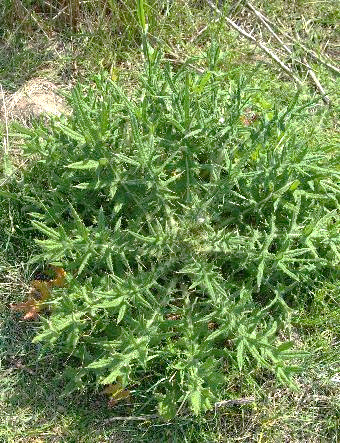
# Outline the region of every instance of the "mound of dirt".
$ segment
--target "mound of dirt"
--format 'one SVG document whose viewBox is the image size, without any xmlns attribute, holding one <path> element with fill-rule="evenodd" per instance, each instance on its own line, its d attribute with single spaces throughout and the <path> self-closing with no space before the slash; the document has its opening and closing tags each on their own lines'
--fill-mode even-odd
<svg viewBox="0 0 340 443">
<path fill-rule="evenodd" d="M 0 117 L 3 121 L 6 115 L 9 120 L 18 120 L 22 122 L 27 122 L 34 118 L 43 114 L 58 115 L 69 112 L 65 101 L 58 93 L 59 87 L 47 79 L 41 78 L 34 78 L 25 83 L 19 90 L 12 94 L 4 94 L 5 110 L 4 108 L 3 99 L 0 100 Z"/>
</svg>

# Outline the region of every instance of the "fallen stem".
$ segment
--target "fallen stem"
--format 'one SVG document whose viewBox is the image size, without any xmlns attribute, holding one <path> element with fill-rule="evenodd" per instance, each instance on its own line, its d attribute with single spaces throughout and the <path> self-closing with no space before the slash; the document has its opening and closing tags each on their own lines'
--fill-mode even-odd
<svg viewBox="0 0 340 443">
<path fill-rule="evenodd" d="M 281 45 L 285 50 L 285 51 L 291 55 L 293 55 L 293 51 L 289 48 L 275 32 L 270 25 L 266 17 L 259 11 L 250 3 L 246 1 L 246 6 L 253 12 L 260 21 Z M 304 57 L 303 62 L 299 61 L 298 62 L 304 65 L 307 69 L 308 75 L 310 76 L 316 87 L 319 91 L 321 95 L 324 102 L 328 105 L 331 103 L 330 99 L 327 95 L 318 78 L 306 59 Z"/>
<path fill-rule="evenodd" d="M 255 401 L 255 397 L 245 397 L 247 398 L 233 399 L 220 401 L 215 403 L 215 409 L 221 407 L 228 407 L 238 405 L 250 404 L 254 402 Z"/>
<path fill-rule="evenodd" d="M 331 101 L 329 97 L 326 93 L 320 82 L 317 77 L 315 73 L 310 66 L 305 58 L 303 60 L 307 68 L 307 71 L 309 75 L 313 81 L 315 85 L 319 91 L 325 104 L 329 105 L 331 102 Z"/>
<path fill-rule="evenodd" d="M 207 30 L 209 26 L 207 25 L 205 26 L 193 36 L 191 38 L 189 41 L 189 43 L 192 43 Z"/>
<path fill-rule="evenodd" d="M 100 423 L 106 424 L 109 424 L 115 421 L 146 421 L 148 420 L 160 418 L 161 417 L 157 414 L 152 414 L 152 415 L 132 416 L 121 416 L 111 417 L 107 419 Z"/>
<path fill-rule="evenodd" d="M 259 11 L 255 14 L 268 24 L 274 27 L 279 30 L 282 35 L 291 41 L 296 44 L 308 54 L 312 58 L 317 61 L 318 61 L 324 65 L 337 74 L 340 74 L 340 69 L 333 65 L 329 63 L 319 56 L 315 52 L 304 45 L 296 39 L 291 36 L 285 32 L 283 30 L 279 25 L 275 23 L 270 20 Z M 253 11 L 257 9 L 249 2 L 246 0 L 245 5 Z"/>
<path fill-rule="evenodd" d="M 144 421 L 156 419 L 161 419 L 162 417 L 157 414 L 149 414 L 151 415 L 131 416 L 119 416 L 111 417 L 100 423 L 105 424 L 109 424 L 116 421 Z M 251 404 L 255 401 L 255 397 L 244 397 L 246 398 L 235 399 L 223 400 L 215 403 L 215 409 L 222 407 L 229 407 L 239 405 Z"/>
<path fill-rule="evenodd" d="M 244 3 L 248 8 L 252 10 L 252 11 L 260 21 L 274 37 L 282 46 L 288 53 L 292 54 L 291 50 L 282 40 L 274 31 L 266 19 L 261 12 L 256 9 L 253 5 L 248 2 Z"/>
<path fill-rule="evenodd" d="M 8 154 L 9 144 L 9 136 L 8 121 L 7 110 L 4 92 L 3 89 L 2 84 L 0 84 L 0 88 L 2 96 L 3 107 L 4 111 L 5 127 L 6 135 L 4 139 L 4 154 L 5 158 Z"/>
<path fill-rule="evenodd" d="M 236 30 L 243 36 L 254 43 L 259 47 L 271 58 L 278 63 L 283 70 L 289 75 L 301 86 L 303 84 L 300 79 L 296 77 L 288 66 L 284 64 L 278 56 L 269 49 L 266 45 L 259 41 L 254 37 L 239 26 L 232 20 L 228 17 L 225 18 L 228 24 Z M 219 15 L 222 15 L 222 12 L 209 0 L 207 1 L 211 8 L 215 10 Z"/>
</svg>

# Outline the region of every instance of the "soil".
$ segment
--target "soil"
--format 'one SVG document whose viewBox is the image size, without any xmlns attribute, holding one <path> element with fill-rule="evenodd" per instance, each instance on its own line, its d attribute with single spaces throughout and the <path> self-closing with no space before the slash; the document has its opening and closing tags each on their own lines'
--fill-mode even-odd
<svg viewBox="0 0 340 443">
<path fill-rule="evenodd" d="M 44 78 L 35 78 L 28 81 L 19 89 L 15 93 L 11 94 L 4 92 L 4 97 L 1 97 L 0 103 L 0 119 L 3 120 L 18 120 L 22 122 L 28 122 L 33 118 L 38 117 L 43 114 L 58 115 L 68 112 L 66 101 L 58 92 L 61 87 Z"/>
</svg>

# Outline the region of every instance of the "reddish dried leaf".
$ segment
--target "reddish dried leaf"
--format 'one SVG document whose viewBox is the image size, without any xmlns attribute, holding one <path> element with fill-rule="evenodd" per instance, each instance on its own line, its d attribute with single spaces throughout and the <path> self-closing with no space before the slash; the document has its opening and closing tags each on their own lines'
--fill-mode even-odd
<svg viewBox="0 0 340 443">
<path fill-rule="evenodd" d="M 14 304 L 10 306 L 11 309 L 17 311 L 22 311 L 26 314 L 21 318 L 24 320 L 32 320 L 37 318 L 43 306 L 43 303 L 49 298 L 51 291 L 52 287 L 64 287 L 66 279 L 66 273 L 63 268 L 53 267 L 55 274 L 56 275 L 54 279 L 48 281 L 40 280 L 36 280 L 32 281 L 27 301 L 22 303 Z"/>
<path fill-rule="evenodd" d="M 30 296 L 27 301 L 22 303 L 14 304 L 10 304 L 10 308 L 15 311 L 21 311 L 25 312 L 25 314 L 22 319 L 25 320 L 30 320 L 35 319 L 38 317 L 39 313 L 39 302 Z"/>
</svg>

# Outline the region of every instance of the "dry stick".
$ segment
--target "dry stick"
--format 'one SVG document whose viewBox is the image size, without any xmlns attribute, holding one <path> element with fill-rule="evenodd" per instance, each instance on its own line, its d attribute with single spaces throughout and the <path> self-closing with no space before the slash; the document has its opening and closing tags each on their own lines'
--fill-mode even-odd
<svg viewBox="0 0 340 443">
<path fill-rule="evenodd" d="M 248 2 L 246 2 L 246 6 L 248 6 L 254 13 L 260 21 L 274 37 L 289 54 L 293 55 L 292 51 L 281 39 L 274 31 L 266 20 L 264 15 L 254 8 L 255 7 Z M 303 58 L 303 63 L 306 67 L 309 75 L 313 81 L 320 93 L 324 102 L 328 105 L 331 103 L 330 99 L 327 95 L 325 91 L 313 70 L 306 59 L 307 58 Z"/>
<path fill-rule="evenodd" d="M 2 96 L 3 107 L 4 111 L 5 125 L 6 135 L 4 138 L 4 157 L 6 160 L 7 154 L 8 156 L 9 142 L 9 133 L 8 126 L 7 109 L 2 84 L 0 84 L 0 88 Z"/>
<path fill-rule="evenodd" d="M 20 1 L 20 5 L 27 15 L 25 18 L 27 17 L 31 17 L 37 25 L 38 27 L 48 39 L 50 38 L 46 32 L 41 24 L 39 19 L 36 16 L 35 12 L 32 10 L 27 9 L 24 5 L 21 0 Z"/>
<path fill-rule="evenodd" d="M 0 88 L 2 96 L 3 107 L 4 111 L 5 124 L 6 130 L 6 138 L 7 148 L 9 145 L 9 140 L 8 123 L 7 110 L 4 93 L 3 89 L 2 84 L 0 84 Z"/>
<path fill-rule="evenodd" d="M 206 31 L 210 25 L 206 25 L 192 37 L 189 41 L 189 43 L 193 43 L 196 39 Z M 230 8 L 229 12 L 229 14 L 231 10 L 236 10 L 236 9 L 238 6 L 243 0 L 239 0 L 237 4 L 236 4 Z M 219 19 L 215 19 L 211 22 L 214 23 L 215 23 L 219 21 Z"/>
<path fill-rule="evenodd" d="M 130 416 L 121 416 L 111 417 L 100 423 L 106 424 L 116 421 L 144 421 L 152 419 L 161 419 L 161 416 L 157 414 L 150 414 L 152 415 Z M 239 405 L 251 404 L 255 401 L 255 397 L 246 397 L 246 398 L 223 400 L 215 403 L 215 409 L 222 407 L 229 407 Z"/>
<path fill-rule="evenodd" d="M 320 57 L 313 51 L 308 48 L 304 45 L 292 37 L 288 35 L 286 35 L 287 38 L 301 47 L 309 56 L 315 60 L 320 62 L 322 64 L 327 67 L 338 75 L 340 74 L 340 69 L 333 65 L 327 62 Z"/>
<path fill-rule="evenodd" d="M 279 30 L 282 35 L 294 43 L 295 43 L 301 47 L 310 57 L 317 61 L 318 61 L 333 71 L 337 74 L 340 74 L 340 69 L 324 60 L 313 51 L 291 36 L 283 31 L 283 29 L 275 23 L 271 21 L 259 11 L 257 11 L 258 15 L 266 22 L 270 25 L 273 26 Z M 247 1 L 245 4 L 247 6 L 251 9 L 253 10 L 255 9 L 253 5 Z"/>
<path fill-rule="evenodd" d="M 247 397 L 245 398 L 236 399 L 224 400 L 220 401 L 215 403 L 215 407 L 216 409 L 220 407 L 226 407 L 238 405 L 250 404 L 255 402 L 255 397 Z"/>
<path fill-rule="evenodd" d="M 52 20 L 56 20 L 60 15 L 64 13 L 64 12 L 68 7 L 68 5 L 67 5 L 59 11 L 52 19 Z"/>
<path fill-rule="evenodd" d="M 208 25 L 205 26 L 192 37 L 189 41 L 189 43 L 192 43 L 201 35 L 208 29 Z M 215 20 L 214 21 L 215 23 Z"/>
<path fill-rule="evenodd" d="M 282 46 L 288 53 L 292 54 L 291 50 L 281 39 L 273 30 L 262 14 L 252 5 L 248 2 L 244 3 L 248 8 L 252 10 L 252 11 L 266 28 Z"/>
<path fill-rule="evenodd" d="M 261 42 L 256 40 L 252 35 L 248 33 L 227 16 L 225 18 L 228 24 L 236 30 L 243 36 L 254 43 L 258 46 L 271 58 L 278 63 L 283 70 L 288 74 L 301 86 L 304 84 L 295 76 L 289 67 L 282 62 L 279 57 L 275 54 L 265 45 Z M 213 9 L 220 15 L 222 15 L 222 12 L 209 0 L 206 1 L 211 7 Z"/>
<path fill-rule="evenodd" d="M 307 61 L 305 57 L 303 60 L 307 68 L 307 71 L 317 88 L 319 90 L 323 100 L 327 105 L 331 105 L 331 101 L 329 97 L 326 93 L 324 89 L 318 79 L 315 73 L 310 66 Z"/>
<path fill-rule="evenodd" d="M 152 414 L 152 415 L 132 416 L 120 416 L 112 417 L 101 422 L 103 424 L 110 424 L 111 422 L 118 421 L 147 421 L 147 420 L 160 418 L 161 417 L 157 414 Z"/>
</svg>

